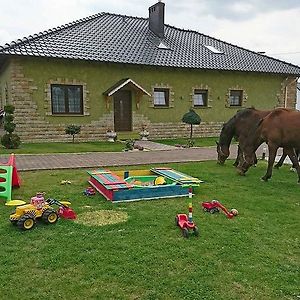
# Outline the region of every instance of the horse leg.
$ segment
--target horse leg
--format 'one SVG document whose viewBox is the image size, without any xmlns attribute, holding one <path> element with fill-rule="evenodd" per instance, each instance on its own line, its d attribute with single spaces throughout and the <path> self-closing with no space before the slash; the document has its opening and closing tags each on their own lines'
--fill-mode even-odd
<svg viewBox="0 0 300 300">
<path fill-rule="evenodd" d="M 234 163 L 233 162 L 233 166 L 237 167 L 239 163 L 242 152 L 241 151 L 240 145 L 238 145 L 238 150 L 236 159 Z"/>
<path fill-rule="evenodd" d="M 266 174 L 262 177 L 262 180 L 267 181 L 272 177 L 272 169 L 275 159 L 276 154 L 278 149 L 278 147 L 274 145 L 270 146 L 270 144 L 268 144 L 269 152 L 268 166 Z"/>
<path fill-rule="evenodd" d="M 283 149 L 283 153 L 280 159 L 277 164 L 275 164 L 274 168 L 278 169 L 279 168 L 282 166 L 285 159 L 287 155 L 285 149 Z"/>
<path fill-rule="evenodd" d="M 291 148 L 287 149 L 287 151 L 288 155 L 291 160 L 293 164 L 293 166 L 296 170 L 298 175 L 298 183 L 300 183 L 300 169 L 299 162 L 294 149 L 292 148 Z"/>
<path fill-rule="evenodd" d="M 258 162 L 258 160 L 255 152 L 254 157 L 254 162 L 253 166 L 256 167 Z"/>
</svg>

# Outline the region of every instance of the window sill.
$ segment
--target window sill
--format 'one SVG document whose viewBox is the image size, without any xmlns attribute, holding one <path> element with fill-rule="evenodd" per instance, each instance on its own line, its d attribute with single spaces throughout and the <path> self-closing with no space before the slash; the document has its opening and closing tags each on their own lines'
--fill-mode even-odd
<svg viewBox="0 0 300 300">
<path fill-rule="evenodd" d="M 212 108 L 212 106 L 193 106 L 194 109 L 208 109 Z"/>
<path fill-rule="evenodd" d="M 243 108 L 245 107 L 241 105 L 237 106 L 239 105 L 233 106 L 228 105 L 227 108 L 232 108 L 233 109 L 240 108 L 238 109 Z"/>
<path fill-rule="evenodd" d="M 47 114 L 48 116 L 61 117 L 83 117 L 86 115 L 82 114 L 54 114 L 51 113 Z"/>
</svg>

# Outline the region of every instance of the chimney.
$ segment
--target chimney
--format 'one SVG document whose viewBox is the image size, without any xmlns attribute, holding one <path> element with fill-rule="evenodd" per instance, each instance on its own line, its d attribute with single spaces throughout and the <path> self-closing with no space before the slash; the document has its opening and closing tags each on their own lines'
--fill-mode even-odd
<svg viewBox="0 0 300 300">
<path fill-rule="evenodd" d="M 149 8 L 149 29 L 159 37 L 162 38 L 164 38 L 164 12 L 165 4 L 160 1 L 159 2 L 150 7 Z"/>
</svg>

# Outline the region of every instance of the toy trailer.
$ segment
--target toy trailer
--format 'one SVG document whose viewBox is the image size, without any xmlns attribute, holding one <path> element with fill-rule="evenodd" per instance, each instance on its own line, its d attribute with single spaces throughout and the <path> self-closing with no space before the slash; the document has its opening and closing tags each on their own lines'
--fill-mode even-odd
<svg viewBox="0 0 300 300">
<path fill-rule="evenodd" d="M 112 171 L 105 169 L 101 169 L 92 171 L 88 171 L 90 178 L 88 182 L 92 186 L 108 200 L 113 202 L 132 201 L 156 199 L 163 198 L 184 197 L 189 196 L 189 191 L 190 187 L 198 186 L 202 181 L 198 179 L 177 171 L 170 168 L 153 168 L 149 170 Z M 156 182 L 162 181 L 156 185 Z"/>
</svg>

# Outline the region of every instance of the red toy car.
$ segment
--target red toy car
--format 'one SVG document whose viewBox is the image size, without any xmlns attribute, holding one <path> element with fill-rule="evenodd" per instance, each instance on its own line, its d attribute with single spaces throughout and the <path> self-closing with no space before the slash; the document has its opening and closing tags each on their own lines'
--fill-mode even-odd
<svg viewBox="0 0 300 300">
<path fill-rule="evenodd" d="M 181 228 L 183 236 L 186 238 L 188 238 L 191 231 L 195 236 L 197 236 L 199 235 L 199 231 L 197 227 L 194 222 L 189 222 L 188 217 L 186 214 L 177 214 L 176 218 L 175 219 L 175 224 Z"/>
<path fill-rule="evenodd" d="M 229 212 L 220 202 L 216 200 L 212 200 L 211 202 L 202 202 L 202 204 L 201 204 L 204 211 L 209 212 L 212 214 L 220 211 L 220 209 L 222 210 L 227 217 L 231 219 L 232 218 L 238 214 L 238 211 L 235 209 L 233 209 Z"/>
<path fill-rule="evenodd" d="M 94 189 L 91 187 L 89 187 L 87 188 L 83 191 L 83 194 L 86 196 L 92 196 L 96 194 Z"/>
</svg>

